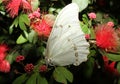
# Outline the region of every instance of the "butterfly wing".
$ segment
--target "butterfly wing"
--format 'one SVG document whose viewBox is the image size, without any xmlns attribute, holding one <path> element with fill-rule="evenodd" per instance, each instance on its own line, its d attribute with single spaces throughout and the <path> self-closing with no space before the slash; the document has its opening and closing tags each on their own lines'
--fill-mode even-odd
<svg viewBox="0 0 120 84">
<path fill-rule="evenodd" d="M 84 61 L 88 60 L 87 59 L 87 56 L 89 52 L 89 48 L 88 50 L 89 45 L 85 38 L 85 36 L 81 29 L 78 17 L 79 8 L 78 8 L 77 4 L 73 3 L 72 3 L 68 5 L 63 8 L 58 15 L 55 22 L 52 30 L 47 43 L 47 48 L 45 54 L 46 58 L 48 63 L 50 64 L 62 66 L 70 65 L 71 64 L 78 65 Z"/>
</svg>

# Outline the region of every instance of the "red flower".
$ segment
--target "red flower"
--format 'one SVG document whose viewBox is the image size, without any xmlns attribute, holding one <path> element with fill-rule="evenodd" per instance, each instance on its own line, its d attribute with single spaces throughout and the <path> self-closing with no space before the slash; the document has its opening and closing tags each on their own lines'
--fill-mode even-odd
<svg viewBox="0 0 120 84">
<path fill-rule="evenodd" d="M 3 60 L 0 64 L 0 71 L 2 72 L 6 72 L 4 73 L 10 72 L 10 64 L 7 60 Z"/>
<path fill-rule="evenodd" d="M 119 40 L 117 35 L 114 29 L 112 29 L 114 28 L 105 24 L 103 25 L 99 25 L 96 29 L 96 33 L 95 31 L 96 37 L 96 43 L 98 47 L 109 50 L 116 50 L 117 46 L 118 48 L 119 42 L 118 40 Z"/>
<path fill-rule="evenodd" d="M 0 53 L 0 63 L 4 60 L 6 56 L 5 53 Z"/>
<path fill-rule="evenodd" d="M 34 68 L 34 66 L 31 62 L 30 64 L 26 64 L 24 68 L 24 70 L 28 73 L 32 72 Z"/>
<path fill-rule="evenodd" d="M 116 62 L 112 61 L 114 62 L 109 63 L 109 61 L 107 57 L 105 56 L 103 56 L 104 66 L 105 70 L 109 73 L 111 74 L 112 72 L 112 75 L 116 76 L 120 75 L 119 74 L 116 68 L 115 67 Z"/>
<path fill-rule="evenodd" d="M 16 62 L 19 62 L 24 60 L 25 58 L 25 57 L 21 55 L 16 57 Z"/>
<path fill-rule="evenodd" d="M 18 12 L 20 8 L 24 9 L 31 10 L 31 5 L 25 0 L 11 0 L 7 3 L 6 8 L 8 13 L 9 11 L 10 16 L 13 18 L 18 15 Z M 7 1 L 7 0 L 6 1 L 4 0 L 4 3 L 8 2 Z"/>
<path fill-rule="evenodd" d="M 6 7 L 7 11 L 8 13 L 9 11 L 10 16 L 13 18 L 18 15 L 19 8 L 20 6 L 21 0 L 13 0 L 9 1 L 9 2 Z"/>
<path fill-rule="evenodd" d="M 39 70 L 41 71 L 39 72 L 43 72 L 47 71 L 47 66 L 46 65 L 42 65 L 43 66 L 40 66 Z"/>
<path fill-rule="evenodd" d="M 8 46 L 5 44 L 0 44 L 0 53 L 4 53 L 8 50 Z"/>
<path fill-rule="evenodd" d="M 0 62 L 1 62 L 5 59 L 6 55 L 5 53 L 8 49 L 7 45 L 5 44 L 0 44 Z"/>
<path fill-rule="evenodd" d="M 53 25 L 55 17 L 51 14 L 47 15 L 43 15 L 43 17 L 39 16 L 42 15 L 40 13 L 40 9 L 37 9 L 37 10 L 30 14 L 29 13 L 30 22 L 31 20 L 30 24 L 31 28 L 33 28 L 38 34 L 40 36 L 48 37 L 50 34 L 52 25 Z"/>
<path fill-rule="evenodd" d="M 32 28 L 39 34 L 37 35 L 47 37 L 49 36 L 51 31 L 51 27 L 46 23 L 44 19 L 41 20 L 31 24 Z"/>
<path fill-rule="evenodd" d="M 25 0 L 22 0 L 21 5 L 23 9 L 33 10 L 32 9 L 32 8 L 30 4 L 28 4 L 30 3 Z"/>
</svg>

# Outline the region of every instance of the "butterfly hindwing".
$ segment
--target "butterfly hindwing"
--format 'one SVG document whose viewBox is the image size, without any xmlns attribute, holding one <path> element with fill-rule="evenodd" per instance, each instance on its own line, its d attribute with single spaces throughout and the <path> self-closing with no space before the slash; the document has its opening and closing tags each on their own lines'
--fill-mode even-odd
<svg viewBox="0 0 120 84">
<path fill-rule="evenodd" d="M 48 63 L 51 63 L 55 65 L 64 66 L 72 64 L 78 65 L 82 62 L 87 60 L 87 56 L 89 52 L 88 48 L 89 46 L 89 45 L 85 39 L 84 33 L 82 32 L 79 21 L 78 16 L 79 9 L 77 5 L 78 4 L 72 3 L 68 5 L 61 10 L 61 11 L 58 15 L 55 22 L 49 38 L 47 43 L 46 56 L 46 57 L 48 61 Z"/>
</svg>

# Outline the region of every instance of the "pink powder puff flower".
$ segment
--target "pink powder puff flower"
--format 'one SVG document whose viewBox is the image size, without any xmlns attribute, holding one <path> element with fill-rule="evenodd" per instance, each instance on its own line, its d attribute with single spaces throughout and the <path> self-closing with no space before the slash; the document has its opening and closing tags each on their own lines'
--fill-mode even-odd
<svg viewBox="0 0 120 84">
<path fill-rule="evenodd" d="M 10 0 L 6 5 L 6 7 L 4 7 L 8 10 L 6 11 L 10 13 L 8 14 L 13 18 L 18 15 L 19 9 L 21 8 L 25 10 L 32 10 L 31 5 L 25 0 Z M 4 0 L 4 3 L 8 2 L 6 1 L 8 0 Z"/>
<path fill-rule="evenodd" d="M 32 10 L 32 8 L 29 2 L 25 0 L 22 0 L 21 4 L 22 8 L 28 10 L 26 9 L 31 10 Z"/>
<path fill-rule="evenodd" d="M 101 25 L 98 25 L 98 28 L 97 26 L 95 32 L 96 38 L 96 42 L 97 46 L 103 49 L 108 50 L 116 50 L 119 44 L 119 39 L 113 27 L 109 26 L 105 24 Z"/>
<path fill-rule="evenodd" d="M 38 8 L 37 10 L 32 13 L 29 14 L 30 21 L 31 20 L 36 18 L 40 18 L 40 9 Z"/>
<path fill-rule="evenodd" d="M 0 53 L 0 63 L 5 59 L 6 55 L 5 53 Z"/>
<path fill-rule="evenodd" d="M 114 23 L 112 22 L 108 22 L 107 25 L 113 27 L 114 25 Z"/>
<path fill-rule="evenodd" d="M 5 44 L 0 44 L 0 53 L 4 53 L 8 50 L 8 46 Z"/>
<path fill-rule="evenodd" d="M 3 72 L 7 73 L 10 72 L 10 64 L 7 60 L 3 60 L 0 64 L 0 71 Z"/>
<path fill-rule="evenodd" d="M 53 25 L 53 23 L 54 22 L 53 19 L 50 19 L 50 17 L 46 19 L 43 14 L 43 17 L 40 16 L 41 14 L 40 14 L 40 9 L 38 9 L 32 13 L 33 13 L 29 14 L 29 17 L 31 22 L 30 23 L 31 28 L 33 28 L 38 33 L 39 36 L 44 36 L 44 37 L 48 37 L 50 35 L 50 32 L 51 32 L 51 25 Z M 51 21 L 52 23 L 50 23 Z M 50 23 L 50 24 L 49 23 Z"/>
<path fill-rule="evenodd" d="M 9 1 L 9 2 L 6 6 L 7 12 L 9 12 L 10 16 L 13 18 L 18 15 L 19 5 L 20 7 L 21 0 L 13 0 Z"/>
<path fill-rule="evenodd" d="M 93 12 L 92 12 L 88 14 L 89 18 L 91 19 L 95 19 L 96 18 L 96 14 Z"/>
<path fill-rule="evenodd" d="M 105 70 L 110 74 L 112 73 L 112 75 L 117 76 L 119 76 L 120 75 L 116 68 L 115 67 L 116 62 L 112 61 L 114 62 L 109 63 L 109 60 L 107 56 L 103 56 L 104 66 Z"/>
<path fill-rule="evenodd" d="M 5 53 L 8 49 L 8 48 L 6 44 L 0 44 L 0 62 L 5 59 L 6 55 Z"/>
<path fill-rule="evenodd" d="M 41 20 L 31 24 L 31 26 L 38 34 L 40 36 L 48 37 L 49 36 L 51 31 L 51 27 L 46 23 L 44 19 Z"/>
</svg>

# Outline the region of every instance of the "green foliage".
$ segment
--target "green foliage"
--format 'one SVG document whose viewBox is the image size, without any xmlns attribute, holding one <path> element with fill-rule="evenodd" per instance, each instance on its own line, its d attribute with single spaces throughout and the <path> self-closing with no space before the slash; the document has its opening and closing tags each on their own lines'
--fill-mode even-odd
<svg viewBox="0 0 120 84">
<path fill-rule="evenodd" d="M 31 1 L 31 3 L 33 10 L 37 10 L 40 4 L 40 0 L 34 0 L 36 1 Z"/>
<path fill-rule="evenodd" d="M 15 79 L 12 84 L 21 84 L 25 83 L 25 82 L 28 78 L 27 74 L 22 74 L 22 75 Z"/>
<path fill-rule="evenodd" d="M 16 42 L 17 44 L 21 44 L 27 42 L 27 39 L 21 34 L 18 38 Z"/>
<path fill-rule="evenodd" d="M 82 21 L 80 23 L 82 30 L 85 34 L 90 34 L 89 23 L 88 24 L 89 20 L 86 14 L 83 14 L 82 17 Z"/>
<path fill-rule="evenodd" d="M 117 24 L 118 22 L 115 18 L 111 16 L 110 18 L 109 15 L 105 14 L 104 13 L 99 11 L 99 12 L 96 13 L 96 17 L 97 16 L 95 20 L 97 22 L 102 23 L 100 24 L 106 23 L 110 21 L 114 22 L 114 24 Z M 104 15 L 104 16 L 103 17 L 103 15 Z"/>
<path fill-rule="evenodd" d="M 28 25 L 29 27 L 30 23 L 30 22 L 28 18 L 28 15 L 24 14 L 20 14 L 19 19 L 19 25 L 21 30 L 26 31 L 27 31 L 26 25 Z"/>
<path fill-rule="evenodd" d="M 8 54 L 6 58 L 9 62 L 11 65 L 16 59 L 16 57 L 20 54 L 16 51 L 14 52 L 12 52 Z"/>
<path fill-rule="evenodd" d="M 106 56 L 110 59 L 108 60 L 115 61 L 120 61 L 120 53 L 106 53 Z"/>
<path fill-rule="evenodd" d="M 117 65 L 117 69 L 120 74 L 120 62 L 118 62 Z"/>
<path fill-rule="evenodd" d="M 83 71 L 84 71 L 84 75 L 86 78 L 90 78 L 92 75 L 95 62 L 95 59 L 92 57 L 91 56 L 85 64 L 85 67 Z"/>
<path fill-rule="evenodd" d="M 63 67 L 56 67 L 53 73 L 53 76 L 56 81 L 62 83 L 67 84 L 67 81 L 72 82 L 73 80 L 73 76 L 71 72 L 65 68 Z"/>
<path fill-rule="evenodd" d="M 38 73 L 33 73 L 28 79 L 26 82 L 26 84 L 37 84 L 37 79 L 36 81 Z"/>
<path fill-rule="evenodd" d="M 37 79 L 37 83 L 35 84 L 48 84 L 48 83 L 45 77 L 44 77 L 39 74 L 38 73 Z"/>
<path fill-rule="evenodd" d="M 114 61 L 120 61 L 120 53 L 119 52 L 115 53 L 111 53 L 113 52 L 109 53 L 104 51 L 105 50 L 100 50 L 100 52 L 103 56 L 107 56 L 109 60 Z"/>
<path fill-rule="evenodd" d="M 2 0 L 0 0 L 0 5 L 2 2 Z"/>
<path fill-rule="evenodd" d="M 20 17 L 16 17 L 9 29 L 9 33 L 12 34 L 13 30 L 14 25 L 16 28 L 18 26 L 19 18 Z"/>
<path fill-rule="evenodd" d="M 43 77 L 37 72 L 35 73 L 34 73 L 29 76 L 28 74 L 24 74 L 15 79 L 13 83 L 11 84 L 48 84 L 48 83 L 45 77 Z"/>
<path fill-rule="evenodd" d="M 33 30 L 32 29 L 28 35 L 28 41 L 31 43 L 35 44 L 37 42 L 38 38 L 36 32 Z"/>
<path fill-rule="evenodd" d="M 24 31 L 27 31 L 27 27 L 25 27 L 30 25 L 30 21 L 27 14 L 20 14 L 19 16 L 15 18 L 12 24 L 9 28 L 9 33 L 12 34 L 13 32 L 14 25 L 17 29 L 18 25 L 19 25 L 20 29 Z"/>
</svg>

